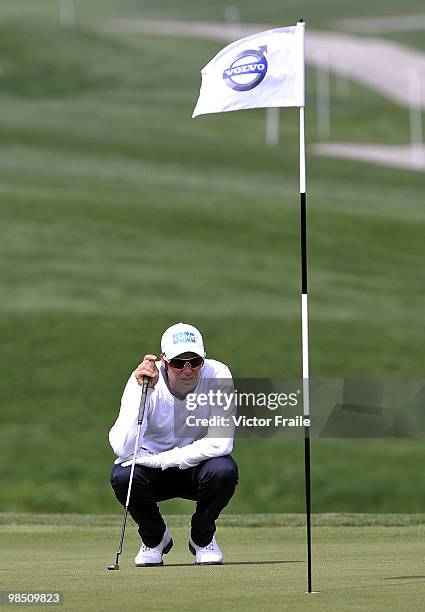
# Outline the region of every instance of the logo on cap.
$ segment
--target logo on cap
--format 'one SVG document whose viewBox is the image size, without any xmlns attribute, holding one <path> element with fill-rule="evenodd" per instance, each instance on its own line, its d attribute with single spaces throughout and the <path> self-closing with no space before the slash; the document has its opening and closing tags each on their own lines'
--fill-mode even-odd
<svg viewBox="0 0 425 612">
<path fill-rule="evenodd" d="M 194 333 L 190 332 L 179 332 L 181 333 L 174 334 L 173 337 L 173 343 L 175 344 L 186 343 L 193 342 L 191 343 L 196 343 L 195 337 Z"/>
<path fill-rule="evenodd" d="M 239 53 L 228 68 L 223 71 L 223 79 L 228 86 L 237 91 L 247 91 L 252 89 L 259 85 L 267 74 L 268 64 L 265 54 L 267 51 L 267 45 L 260 46 L 258 50 L 247 50 Z"/>
</svg>

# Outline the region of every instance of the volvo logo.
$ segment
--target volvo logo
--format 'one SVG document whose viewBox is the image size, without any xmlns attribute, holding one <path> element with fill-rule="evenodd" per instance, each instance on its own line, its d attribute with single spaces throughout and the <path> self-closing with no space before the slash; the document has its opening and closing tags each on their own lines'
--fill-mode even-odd
<svg viewBox="0 0 425 612">
<path fill-rule="evenodd" d="M 228 86 L 237 91 L 248 91 L 258 86 L 266 76 L 268 65 L 265 55 L 267 51 L 267 45 L 260 46 L 258 50 L 247 50 L 239 53 L 230 65 L 223 73 L 223 79 Z"/>
</svg>

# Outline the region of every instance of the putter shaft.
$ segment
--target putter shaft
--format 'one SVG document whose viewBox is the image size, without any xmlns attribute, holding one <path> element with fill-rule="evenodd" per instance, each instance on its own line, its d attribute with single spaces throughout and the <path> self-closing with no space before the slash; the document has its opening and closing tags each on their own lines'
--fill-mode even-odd
<svg viewBox="0 0 425 612">
<path fill-rule="evenodd" d="M 132 485 L 137 449 L 138 449 L 141 426 L 143 421 L 145 406 L 147 397 L 147 393 L 149 378 L 150 377 L 144 376 L 143 381 L 141 399 L 139 408 L 138 425 L 136 438 L 130 475 L 126 502 L 121 530 L 119 545 L 116 555 L 116 559 L 115 564 L 108 566 L 108 570 L 119 570 L 119 556 L 122 552 L 128 513 L 128 509 Z"/>
</svg>

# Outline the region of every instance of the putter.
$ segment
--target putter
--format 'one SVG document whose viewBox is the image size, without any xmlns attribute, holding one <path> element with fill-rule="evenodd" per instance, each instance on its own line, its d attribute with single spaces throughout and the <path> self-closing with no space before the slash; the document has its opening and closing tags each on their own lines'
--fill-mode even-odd
<svg viewBox="0 0 425 612">
<path fill-rule="evenodd" d="M 132 485 L 134 471 L 136 458 L 136 455 L 138 448 L 141 427 L 143 420 L 149 381 L 149 376 L 144 376 L 143 379 L 142 391 L 138 417 L 138 425 L 133 457 L 129 481 L 128 490 L 120 538 L 119 546 L 116 555 L 116 559 L 114 564 L 108 566 L 108 570 L 119 570 L 119 557 L 122 552 L 127 519 L 128 513 L 128 509 Z"/>
</svg>

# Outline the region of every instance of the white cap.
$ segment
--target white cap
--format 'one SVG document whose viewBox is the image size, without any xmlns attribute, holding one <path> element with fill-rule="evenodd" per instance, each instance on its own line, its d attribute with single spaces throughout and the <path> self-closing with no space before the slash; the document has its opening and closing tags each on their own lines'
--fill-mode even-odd
<svg viewBox="0 0 425 612">
<path fill-rule="evenodd" d="M 166 330 L 163 335 L 161 341 L 161 351 L 167 360 L 169 360 L 185 352 L 192 352 L 204 358 L 206 355 L 202 336 L 198 329 L 191 325 L 184 323 L 177 323 Z"/>
</svg>

